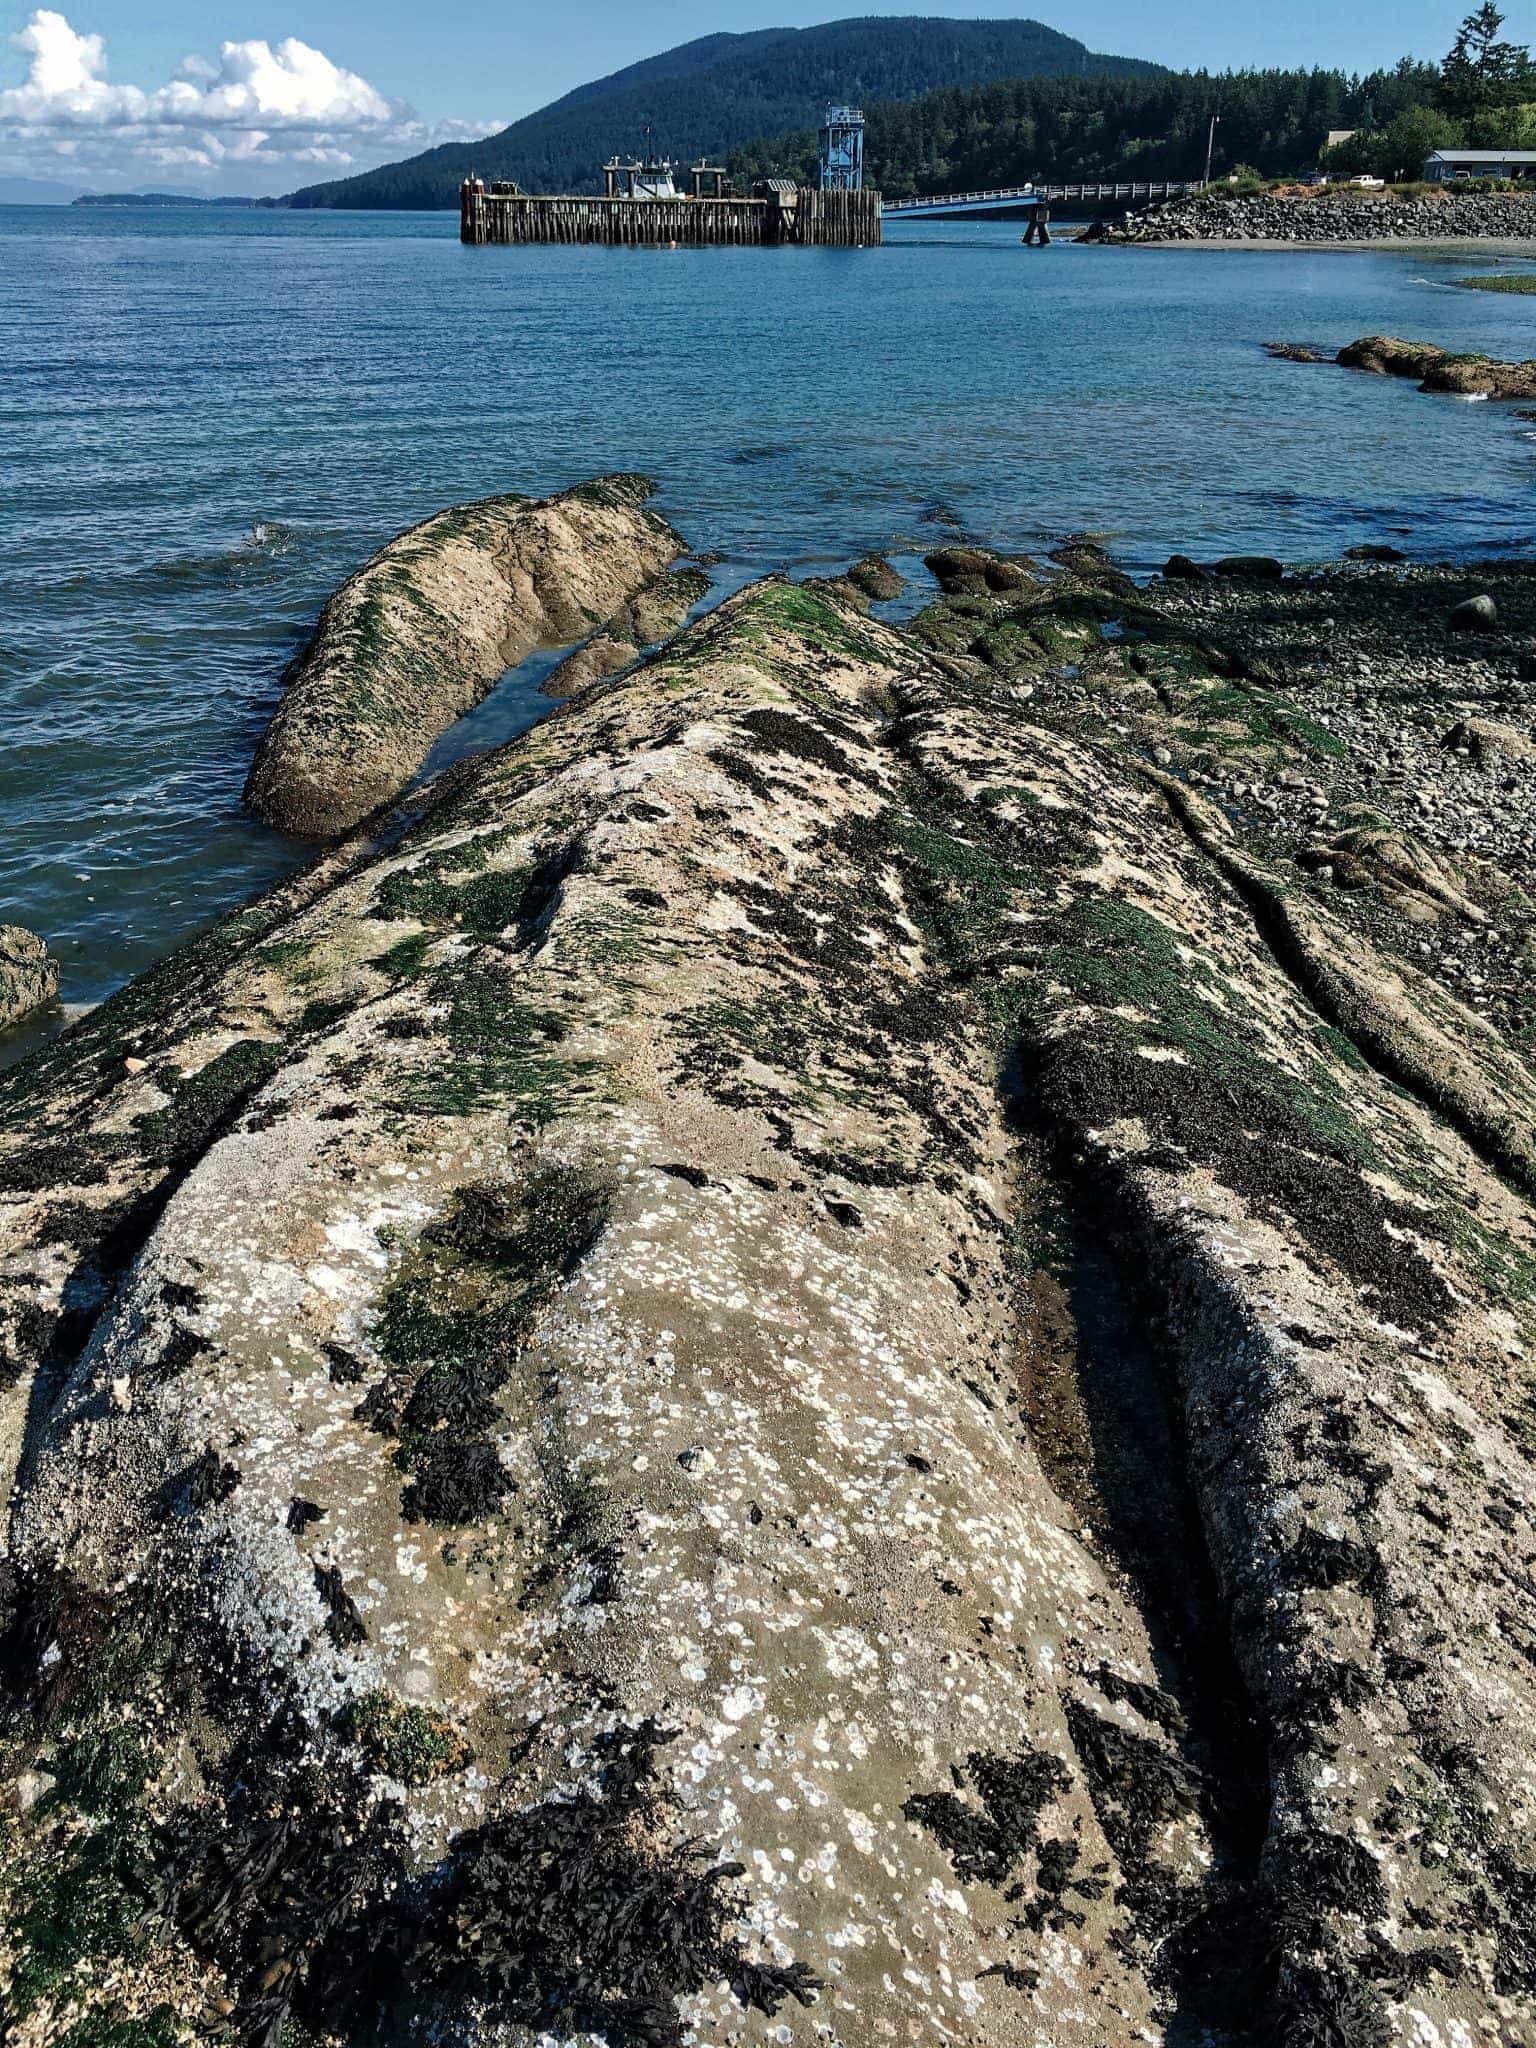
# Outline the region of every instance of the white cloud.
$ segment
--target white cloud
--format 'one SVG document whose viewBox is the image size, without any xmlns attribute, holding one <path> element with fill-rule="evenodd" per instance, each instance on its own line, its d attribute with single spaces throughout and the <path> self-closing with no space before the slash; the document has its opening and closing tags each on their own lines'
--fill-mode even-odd
<svg viewBox="0 0 1536 2048">
<path fill-rule="evenodd" d="M 50 163 L 129 182 L 159 170 L 191 171 L 203 182 L 228 185 L 231 166 L 267 168 L 266 189 L 282 189 L 282 171 L 292 168 L 295 183 L 322 172 L 345 172 L 450 140 L 480 137 L 498 123 L 423 122 L 405 103 L 388 99 L 367 81 L 296 38 L 224 42 L 216 63 L 194 52 L 184 59 L 168 83 L 151 89 L 109 81 L 104 37 L 76 30 L 60 12 L 40 8 L 10 41 L 29 59 L 25 82 L 0 92 L 0 167 L 42 175 Z M 248 174 L 235 181 L 245 190 L 252 185 Z"/>
</svg>

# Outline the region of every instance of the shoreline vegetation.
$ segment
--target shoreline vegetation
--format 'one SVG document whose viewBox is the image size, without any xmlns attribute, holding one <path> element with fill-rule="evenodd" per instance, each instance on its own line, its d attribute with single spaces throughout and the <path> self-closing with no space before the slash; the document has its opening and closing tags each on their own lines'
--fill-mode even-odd
<svg viewBox="0 0 1536 2048">
<path fill-rule="evenodd" d="M 1527 48 L 1503 39 L 1504 16 L 1488 1 L 1466 17 L 1439 66 L 1409 60 L 1362 78 L 1322 70 L 1179 74 L 1145 62 L 1100 56 L 1034 22 L 836 22 L 819 28 L 704 38 L 629 67 L 475 144 L 443 145 L 420 156 L 272 199 L 213 201 L 167 193 L 83 195 L 76 206 L 240 204 L 299 208 L 455 208 L 465 176 L 512 180 L 526 193 L 596 191 L 600 159 L 619 133 L 652 126 L 659 103 L 668 109 L 660 141 L 676 157 L 723 156 L 729 176 L 743 190 L 766 176 L 815 183 L 818 142 L 813 126 L 774 134 L 749 126 L 775 106 L 841 96 L 840 65 L 863 79 L 866 181 L 890 200 L 1014 188 L 1031 181 L 1061 185 L 1177 181 L 1216 161 L 1222 173 L 1195 195 L 1097 224 L 1086 239 L 1131 244 L 1359 245 L 1385 241 L 1536 241 L 1536 200 L 1521 183 L 1421 182 L 1434 151 L 1521 152 L 1536 144 L 1536 71 Z M 901 82 L 900 97 L 881 99 L 879 81 Z M 750 52 L 756 67 L 744 87 L 740 60 Z M 1010 55 L 1028 74 L 1007 76 Z"/>
<path fill-rule="evenodd" d="M 1489 292 L 1522 295 L 1536 294 L 1536 274 L 1528 272 L 1480 275 L 1454 280 L 1460 288 Z"/>
<path fill-rule="evenodd" d="M 1016 187 L 1029 180 L 1058 183 L 1188 180 L 1217 163 L 1220 189 L 1258 190 L 1264 183 L 1322 174 L 1342 183 L 1360 175 L 1395 184 L 1420 176 L 1431 151 L 1447 148 L 1518 150 L 1536 145 L 1536 69 L 1525 47 L 1502 40 L 1503 15 L 1487 3 L 1464 20 L 1445 59 L 1437 66 L 1406 58 L 1390 70 L 1355 78 L 1318 69 L 1093 79 L 1013 79 L 866 109 L 869 177 L 891 198 Z M 761 176 L 777 165 L 806 169 L 814 162 L 815 135 L 809 132 L 762 142 L 731 156 L 732 170 Z"/>
<path fill-rule="evenodd" d="M 806 129 L 814 162 L 814 130 L 829 102 L 842 103 L 852 91 L 866 106 L 902 102 L 934 88 L 972 89 L 995 79 L 1133 77 L 1160 73 L 1157 64 L 1090 51 L 1083 43 L 1033 20 L 879 17 L 838 20 L 811 27 L 707 35 L 625 67 L 472 144 L 445 144 L 395 164 L 302 188 L 276 203 L 297 207 L 456 208 L 460 181 L 469 174 L 514 181 L 529 193 L 582 194 L 601 190 L 600 166 L 615 149 L 632 149 L 650 134 L 663 154 L 685 164 L 703 155 L 713 163 L 765 136 Z M 769 174 L 789 174 L 787 159 Z"/>
<path fill-rule="evenodd" d="M 138 207 L 172 208 L 181 207 L 216 207 L 247 208 L 267 205 L 272 202 L 251 197 L 222 195 L 202 195 L 178 192 L 145 191 L 141 192 L 99 192 L 80 194 L 70 202 L 71 206 L 89 208 Z"/>
<path fill-rule="evenodd" d="M 573 693 L 532 731 L 394 803 L 0 1079 L 0 1447 L 12 1503 L 0 1710 L 0 1975 L 17 2044 L 502 2041 L 508 2027 L 655 2048 L 771 2027 L 777 2040 L 1122 2038 L 1178 2023 L 1240 2048 L 1256 2008 L 1280 2037 L 1357 2047 L 1525 2025 L 1536 2003 L 1536 1904 L 1521 1797 L 1536 1765 L 1536 1514 L 1536 904 L 1536 573 L 1524 562 L 1410 568 L 1376 548 L 1324 569 L 1176 556 L 1143 588 L 1086 538 L 1034 559 L 955 542 L 927 555 L 935 593 L 903 622 L 882 615 L 901 580 L 875 557 L 807 584 L 769 577 Z M 386 666 L 458 661 L 447 586 L 438 620 L 387 610 L 369 655 Z M 454 543 L 499 564 L 500 527 L 470 520 Z M 337 701 L 334 745 L 373 716 L 356 692 Z"/>
</svg>

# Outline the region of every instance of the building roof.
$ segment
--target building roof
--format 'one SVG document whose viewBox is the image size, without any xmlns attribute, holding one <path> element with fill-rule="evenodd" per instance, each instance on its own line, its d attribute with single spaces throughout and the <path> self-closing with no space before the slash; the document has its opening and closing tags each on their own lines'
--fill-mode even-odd
<svg viewBox="0 0 1536 2048">
<path fill-rule="evenodd" d="M 1432 150 L 1426 162 L 1485 163 L 1525 163 L 1536 164 L 1536 150 L 1484 150 L 1451 148 Z"/>
</svg>

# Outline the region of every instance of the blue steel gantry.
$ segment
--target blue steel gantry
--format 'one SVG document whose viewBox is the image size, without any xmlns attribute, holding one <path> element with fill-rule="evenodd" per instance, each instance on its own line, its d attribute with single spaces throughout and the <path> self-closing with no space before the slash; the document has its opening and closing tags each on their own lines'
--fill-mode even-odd
<svg viewBox="0 0 1536 2048">
<path fill-rule="evenodd" d="M 820 133 L 820 186 L 823 191 L 844 190 L 857 191 L 863 188 L 864 156 L 864 116 L 859 108 L 844 106 L 830 106 Z"/>
</svg>

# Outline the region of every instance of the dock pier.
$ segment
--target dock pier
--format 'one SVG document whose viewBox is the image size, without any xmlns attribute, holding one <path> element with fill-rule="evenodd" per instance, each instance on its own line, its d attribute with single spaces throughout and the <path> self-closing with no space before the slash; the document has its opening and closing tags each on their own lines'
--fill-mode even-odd
<svg viewBox="0 0 1536 2048">
<path fill-rule="evenodd" d="M 662 247 L 743 246 L 874 246 L 882 242 L 882 201 L 873 189 L 819 189 L 776 179 L 762 181 L 751 197 L 669 193 L 664 196 L 531 195 L 471 178 L 461 186 L 461 242 L 473 246 L 540 243 Z"/>
</svg>

